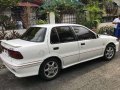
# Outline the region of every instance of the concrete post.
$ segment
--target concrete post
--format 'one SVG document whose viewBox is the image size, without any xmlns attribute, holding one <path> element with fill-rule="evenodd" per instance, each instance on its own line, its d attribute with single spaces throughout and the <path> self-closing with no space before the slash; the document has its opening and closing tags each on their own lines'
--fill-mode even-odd
<svg viewBox="0 0 120 90">
<path fill-rule="evenodd" d="M 51 24 L 55 24 L 55 13 L 54 12 L 50 12 L 49 15 L 49 23 Z"/>
</svg>

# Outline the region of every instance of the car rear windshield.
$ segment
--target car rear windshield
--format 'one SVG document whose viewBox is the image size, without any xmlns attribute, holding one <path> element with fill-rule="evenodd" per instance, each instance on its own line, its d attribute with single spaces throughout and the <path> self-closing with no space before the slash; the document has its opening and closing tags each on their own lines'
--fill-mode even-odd
<svg viewBox="0 0 120 90">
<path fill-rule="evenodd" d="M 44 40 L 47 28 L 41 27 L 30 27 L 21 37 L 22 41 L 23 40 L 34 42 L 43 42 Z"/>
</svg>

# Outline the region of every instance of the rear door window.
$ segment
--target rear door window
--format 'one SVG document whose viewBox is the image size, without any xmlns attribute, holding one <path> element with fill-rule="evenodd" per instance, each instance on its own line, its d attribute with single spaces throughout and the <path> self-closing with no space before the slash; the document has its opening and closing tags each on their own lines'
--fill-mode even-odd
<svg viewBox="0 0 120 90">
<path fill-rule="evenodd" d="M 57 27 L 55 28 L 58 34 L 60 41 L 60 43 L 70 42 L 75 41 L 75 37 L 74 33 L 69 26 L 59 26 L 61 27 Z"/>
<path fill-rule="evenodd" d="M 62 43 L 71 42 L 76 40 L 75 35 L 71 28 L 68 26 L 58 26 L 60 27 L 55 27 L 52 29 L 51 40 L 53 43 L 59 43 L 57 42 Z M 54 34 L 54 35 L 53 36 L 53 34 Z"/>
</svg>

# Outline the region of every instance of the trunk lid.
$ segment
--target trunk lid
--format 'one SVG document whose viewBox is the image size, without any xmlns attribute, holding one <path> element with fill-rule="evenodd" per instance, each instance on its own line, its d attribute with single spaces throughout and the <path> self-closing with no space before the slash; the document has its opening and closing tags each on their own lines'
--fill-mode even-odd
<svg viewBox="0 0 120 90">
<path fill-rule="evenodd" d="M 1 45 L 6 48 L 8 49 L 15 48 L 25 47 L 28 46 L 35 45 L 37 43 L 33 42 L 27 41 L 19 39 L 15 39 L 13 40 L 1 40 Z"/>
</svg>

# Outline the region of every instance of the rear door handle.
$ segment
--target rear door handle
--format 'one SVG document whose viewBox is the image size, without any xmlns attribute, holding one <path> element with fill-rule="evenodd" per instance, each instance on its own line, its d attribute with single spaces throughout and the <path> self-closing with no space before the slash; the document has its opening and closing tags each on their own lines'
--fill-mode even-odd
<svg viewBox="0 0 120 90">
<path fill-rule="evenodd" d="M 85 45 L 85 43 L 81 43 L 81 45 Z"/>
<path fill-rule="evenodd" d="M 58 47 L 54 47 L 53 50 L 58 50 L 60 48 Z"/>
</svg>

